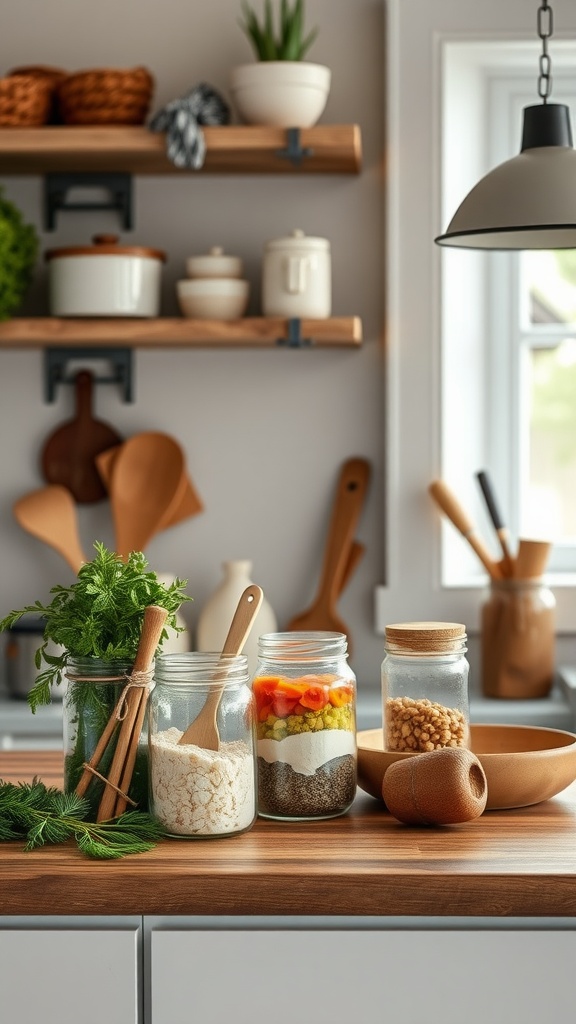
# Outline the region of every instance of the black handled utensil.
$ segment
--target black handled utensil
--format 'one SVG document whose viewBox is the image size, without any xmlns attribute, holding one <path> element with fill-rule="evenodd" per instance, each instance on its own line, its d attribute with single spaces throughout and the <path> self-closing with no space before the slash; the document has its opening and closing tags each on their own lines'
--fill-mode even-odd
<svg viewBox="0 0 576 1024">
<path fill-rule="evenodd" d="M 493 487 L 487 471 L 480 471 L 476 474 L 486 505 L 487 509 L 499 540 L 503 556 L 502 566 L 504 575 L 510 577 L 514 575 L 514 560 L 511 553 L 509 543 L 509 532 L 503 521 L 496 499 Z"/>
</svg>

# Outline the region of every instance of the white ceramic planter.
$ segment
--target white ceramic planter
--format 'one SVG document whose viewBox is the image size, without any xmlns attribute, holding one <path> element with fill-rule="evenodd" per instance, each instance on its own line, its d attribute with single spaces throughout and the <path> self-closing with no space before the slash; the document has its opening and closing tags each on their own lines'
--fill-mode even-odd
<svg viewBox="0 0 576 1024">
<path fill-rule="evenodd" d="M 49 265 L 49 304 L 51 315 L 63 317 L 85 316 L 104 317 L 158 317 L 160 308 L 161 267 L 166 255 L 159 250 L 138 246 L 119 246 L 117 236 L 94 236 L 94 245 L 48 250 L 45 255 Z"/>
<path fill-rule="evenodd" d="M 236 67 L 231 71 L 230 86 L 233 101 L 239 116 L 245 123 L 285 127 L 310 127 L 317 122 L 324 110 L 330 89 L 331 73 L 326 66 L 302 61 L 261 61 Z"/>
</svg>

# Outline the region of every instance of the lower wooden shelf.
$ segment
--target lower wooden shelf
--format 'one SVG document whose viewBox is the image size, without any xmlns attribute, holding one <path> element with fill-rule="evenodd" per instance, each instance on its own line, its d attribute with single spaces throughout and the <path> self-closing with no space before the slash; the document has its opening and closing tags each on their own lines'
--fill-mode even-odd
<svg viewBox="0 0 576 1024">
<path fill-rule="evenodd" d="M 252 317 L 232 321 L 173 318 L 146 319 L 62 318 L 49 317 L 17 318 L 0 323 L 0 348 L 12 349 L 78 346 L 122 346 L 141 349 L 202 347 L 211 348 L 268 348 L 279 346 L 358 347 L 362 341 L 362 325 L 359 316 L 292 321 L 278 317 Z"/>
</svg>

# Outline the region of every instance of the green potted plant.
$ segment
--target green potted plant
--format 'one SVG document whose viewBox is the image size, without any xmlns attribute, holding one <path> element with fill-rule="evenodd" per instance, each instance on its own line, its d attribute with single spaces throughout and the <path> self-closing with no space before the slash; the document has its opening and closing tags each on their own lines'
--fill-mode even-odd
<svg viewBox="0 0 576 1024">
<path fill-rule="evenodd" d="M 45 619 L 43 642 L 36 653 L 37 679 L 27 697 L 33 713 L 41 705 L 51 702 L 52 687 L 68 682 L 64 698 L 64 788 L 67 793 L 78 792 L 79 782 L 88 783 L 79 795 L 86 798 L 89 815 L 94 818 L 98 812 L 106 779 L 119 742 L 124 712 L 115 714 L 138 651 L 144 615 L 148 606 L 155 606 L 167 612 L 158 645 L 160 651 L 171 630 L 181 630 L 176 615 L 182 604 L 192 599 L 183 592 L 187 581 L 176 578 L 166 586 L 150 568 L 142 552 L 132 551 L 125 562 L 101 543 L 95 542 L 95 558 L 80 567 L 75 583 L 67 587 L 56 585 L 51 590 L 51 600 L 46 604 L 39 601 L 10 613 L 0 621 L 0 631 L 11 628 L 23 615 L 32 613 Z M 147 808 L 147 753 L 143 742 L 139 747 L 128 794 L 141 810 Z M 111 721 L 113 728 L 100 753 L 96 772 L 87 777 L 84 770 L 97 751 Z M 50 653 L 50 643 L 56 646 L 58 653 Z"/>
<path fill-rule="evenodd" d="M 8 319 L 19 307 L 26 291 L 31 282 L 38 251 L 38 237 L 34 226 L 24 223 L 21 213 L 17 207 L 3 196 L 3 190 L 0 186 L 0 321 Z"/>
<path fill-rule="evenodd" d="M 235 67 L 231 72 L 230 85 L 234 104 L 241 119 L 247 123 L 288 127 L 309 127 L 317 122 L 324 110 L 329 93 L 331 74 L 327 67 L 303 60 L 317 35 L 317 27 L 306 33 L 304 26 L 304 0 L 280 0 L 274 11 L 273 0 L 264 0 L 264 11 L 260 19 L 246 1 L 242 0 L 243 19 L 239 23 L 254 49 L 256 62 Z"/>
</svg>

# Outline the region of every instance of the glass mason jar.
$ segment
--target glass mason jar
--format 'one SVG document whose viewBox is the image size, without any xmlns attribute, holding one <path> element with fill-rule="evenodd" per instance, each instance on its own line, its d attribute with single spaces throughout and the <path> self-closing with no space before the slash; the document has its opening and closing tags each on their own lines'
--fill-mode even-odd
<svg viewBox="0 0 576 1024">
<path fill-rule="evenodd" d="M 355 797 L 357 772 L 356 721 L 356 679 L 347 662 L 347 641 L 344 633 L 312 631 L 263 634 L 259 639 L 259 662 L 253 682 L 257 716 L 258 811 L 262 817 L 295 821 L 335 817 L 347 811 Z"/>
<path fill-rule="evenodd" d="M 88 656 L 68 659 L 65 676 L 67 684 L 63 700 L 64 767 L 64 789 L 67 793 L 75 791 L 84 771 L 84 764 L 89 762 L 95 752 L 99 740 L 115 710 L 132 668 L 132 663 L 127 661 L 110 661 Z M 131 785 L 127 794 L 136 804 L 138 810 L 148 810 L 148 759 L 145 727 L 139 743 Z M 84 796 L 90 805 L 89 820 L 95 820 L 105 785 L 104 781 L 93 774 Z M 111 765 L 119 733 L 118 727 L 96 767 L 98 773 L 106 778 Z"/>
<path fill-rule="evenodd" d="M 386 625 L 385 654 L 381 669 L 383 712 L 384 750 L 389 751 L 414 752 L 426 752 L 447 747 L 467 747 L 469 743 L 468 665 L 465 626 L 458 623 L 432 622 L 411 622 Z"/>
<path fill-rule="evenodd" d="M 256 804 L 254 734 L 254 703 L 249 681 L 247 657 L 214 653 L 184 652 L 158 656 L 155 668 L 155 687 L 151 697 L 149 719 L 149 782 L 150 810 L 169 835 L 176 837 L 217 837 L 242 833 L 251 828 L 256 818 Z M 216 720 L 220 743 L 217 750 L 179 741 L 186 730 L 197 718 L 209 696 L 220 691 Z"/>
<path fill-rule="evenodd" d="M 545 697 L 552 687 L 555 662 L 555 597 L 542 577 L 527 579 L 508 579 L 492 581 L 489 596 L 482 607 L 481 624 L 481 673 L 483 694 L 489 697 L 527 699 Z"/>
</svg>

